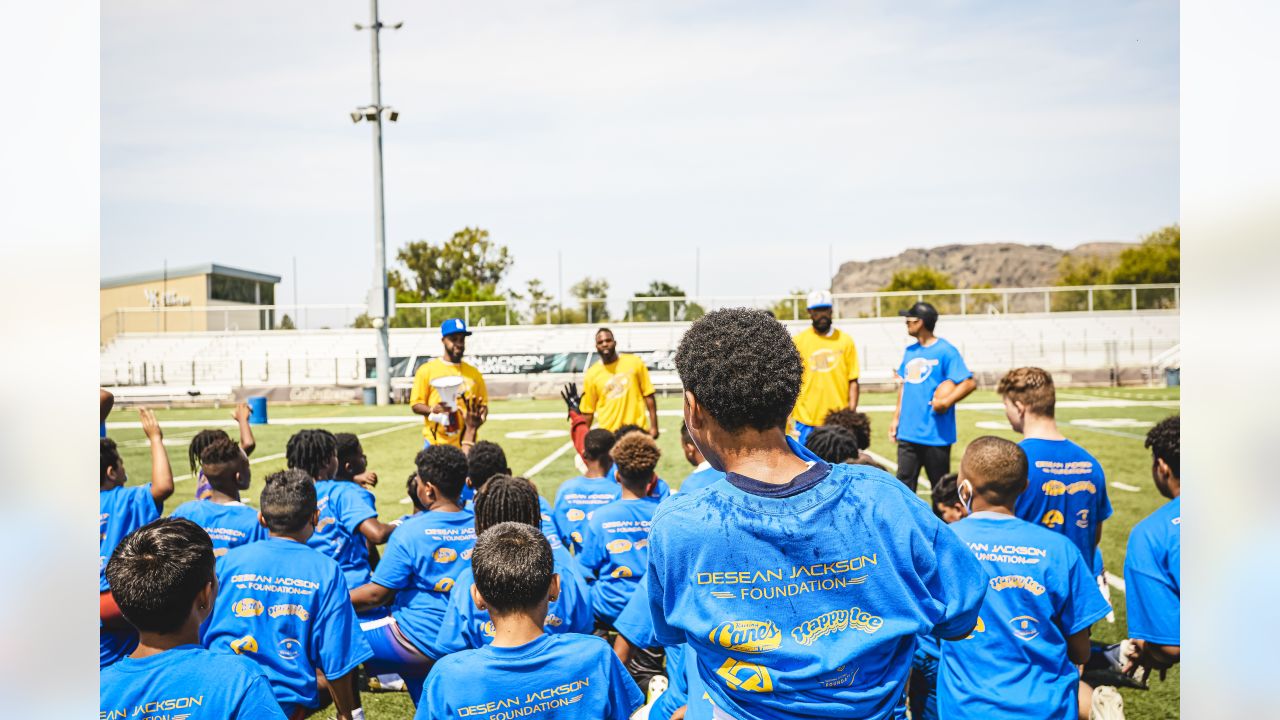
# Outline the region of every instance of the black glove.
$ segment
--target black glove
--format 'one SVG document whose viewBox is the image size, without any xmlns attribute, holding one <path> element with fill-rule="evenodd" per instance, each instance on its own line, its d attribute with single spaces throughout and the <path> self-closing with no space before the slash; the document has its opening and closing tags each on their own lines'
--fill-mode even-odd
<svg viewBox="0 0 1280 720">
<path fill-rule="evenodd" d="M 566 383 L 561 392 L 561 396 L 565 403 L 570 413 L 579 412 L 580 396 L 575 383 Z"/>
</svg>

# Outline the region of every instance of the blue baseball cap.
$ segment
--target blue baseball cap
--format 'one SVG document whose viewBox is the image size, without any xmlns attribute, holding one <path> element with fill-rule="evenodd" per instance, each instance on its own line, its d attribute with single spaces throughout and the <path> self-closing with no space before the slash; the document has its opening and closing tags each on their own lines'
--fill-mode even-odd
<svg viewBox="0 0 1280 720">
<path fill-rule="evenodd" d="M 461 334 L 465 336 L 469 336 L 473 334 L 468 329 L 464 320 L 457 318 L 452 318 L 443 322 L 441 326 L 441 336 L 444 337 L 455 334 Z"/>
</svg>

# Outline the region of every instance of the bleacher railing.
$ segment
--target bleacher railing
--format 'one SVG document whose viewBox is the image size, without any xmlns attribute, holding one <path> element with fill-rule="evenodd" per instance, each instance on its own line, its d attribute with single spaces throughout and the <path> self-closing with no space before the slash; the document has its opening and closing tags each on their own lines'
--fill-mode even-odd
<svg viewBox="0 0 1280 720">
<path fill-rule="evenodd" d="M 399 303 L 391 324 L 393 328 L 431 328 L 452 317 L 461 317 L 474 326 L 689 321 L 717 308 L 747 306 L 770 310 L 781 319 L 806 318 L 805 296 L 791 295 L 587 298 L 559 304 L 522 302 L 508 299 L 468 302 Z M 1156 284 L 862 292 L 834 293 L 836 319 L 891 317 L 918 301 L 931 302 L 941 313 L 958 315 L 1161 310 L 1180 310 L 1180 284 Z M 101 317 L 102 342 L 121 334 L 176 332 L 233 332 L 287 329 L 330 330 L 370 327 L 364 304 L 277 304 L 269 305 L 244 305 L 120 308 Z"/>
</svg>

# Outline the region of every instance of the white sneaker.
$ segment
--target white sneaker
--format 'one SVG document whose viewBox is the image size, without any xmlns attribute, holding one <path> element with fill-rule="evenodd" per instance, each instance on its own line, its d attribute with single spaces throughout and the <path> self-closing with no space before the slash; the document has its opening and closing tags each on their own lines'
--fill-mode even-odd
<svg viewBox="0 0 1280 720">
<path fill-rule="evenodd" d="M 1123 698 L 1116 688 L 1109 686 L 1101 686 L 1093 689 L 1090 716 L 1090 720 L 1125 720 Z"/>
<path fill-rule="evenodd" d="M 650 680 L 648 686 L 648 698 L 650 703 L 654 702 L 659 696 L 665 692 L 669 684 L 668 678 L 663 675 L 655 675 Z"/>
<path fill-rule="evenodd" d="M 405 682 L 398 674 L 382 674 L 369 678 L 369 686 L 371 690 L 378 691 L 408 691 Z"/>
</svg>

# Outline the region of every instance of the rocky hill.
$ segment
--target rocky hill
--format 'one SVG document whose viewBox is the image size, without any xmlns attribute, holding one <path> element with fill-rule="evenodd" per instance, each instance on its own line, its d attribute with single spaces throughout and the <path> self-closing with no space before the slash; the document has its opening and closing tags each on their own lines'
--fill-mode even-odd
<svg viewBox="0 0 1280 720">
<path fill-rule="evenodd" d="M 924 265 L 948 274 L 958 288 L 974 287 L 986 283 L 993 287 L 1033 287 L 1053 285 L 1063 256 L 1114 255 L 1133 245 L 1119 242 L 1097 242 L 1084 244 L 1067 251 L 1045 245 L 1027 245 L 1008 243 L 973 244 L 967 245 L 956 244 L 923 249 L 913 248 L 892 257 L 842 263 L 832 281 L 832 292 L 865 292 L 878 290 L 888 284 L 896 271 Z"/>
</svg>

